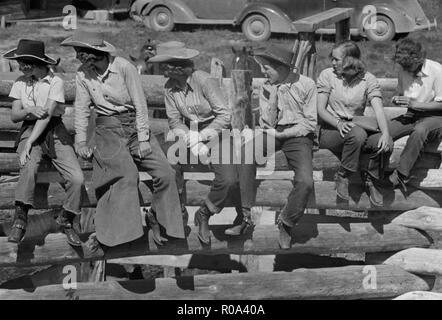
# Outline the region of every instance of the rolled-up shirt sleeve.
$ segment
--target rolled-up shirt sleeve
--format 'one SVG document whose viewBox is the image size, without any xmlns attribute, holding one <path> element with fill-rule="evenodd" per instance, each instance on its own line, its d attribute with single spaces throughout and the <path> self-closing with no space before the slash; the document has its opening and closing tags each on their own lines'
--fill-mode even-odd
<svg viewBox="0 0 442 320">
<path fill-rule="evenodd" d="M 136 110 L 136 123 L 139 141 L 147 141 L 149 137 L 148 112 L 146 98 L 143 90 L 141 78 L 136 69 L 132 64 L 126 64 L 123 69 L 123 73 L 129 94 Z"/>
<path fill-rule="evenodd" d="M 178 109 L 176 102 L 170 90 L 166 88 L 164 94 L 165 100 L 166 115 L 167 113 L 169 127 L 177 136 L 181 136 L 189 132 L 189 129 L 182 119 L 182 115 Z"/>
<path fill-rule="evenodd" d="M 87 129 L 89 121 L 90 113 L 90 107 L 91 101 L 89 93 L 87 88 L 77 73 L 76 80 L 76 94 L 74 106 L 75 113 L 74 127 L 75 125 L 75 143 L 87 143 Z"/>
<path fill-rule="evenodd" d="M 317 80 L 317 93 L 323 93 L 329 95 L 331 92 L 331 81 L 330 72 L 332 72 L 331 69 L 327 69 L 323 71 L 322 71 L 319 76 Z"/>
<path fill-rule="evenodd" d="M 442 72 L 437 72 L 433 83 L 433 89 L 435 96 L 434 101 L 437 102 L 442 102 Z"/>
<path fill-rule="evenodd" d="M 374 98 L 381 98 L 382 100 L 382 95 L 381 88 L 379 82 L 375 76 L 369 73 L 368 72 L 366 77 L 367 81 L 367 97 L 368 101 L 370 101 Z"/>
<path fill-rule="evenodd" d="M 201 83 L 202 87 L 203 93 L 205 97 L 209 103 L 215 116 L 214 120 L 204 129 L 205 132 L 209 132 L 214 130 L 217 132 L 221 132 L 222 129 L 228 128 L 231 122 L 231 113 L 222 92 L 219 84 L 216 79 L 207 78 L 204 83 Z"/>
</svg>

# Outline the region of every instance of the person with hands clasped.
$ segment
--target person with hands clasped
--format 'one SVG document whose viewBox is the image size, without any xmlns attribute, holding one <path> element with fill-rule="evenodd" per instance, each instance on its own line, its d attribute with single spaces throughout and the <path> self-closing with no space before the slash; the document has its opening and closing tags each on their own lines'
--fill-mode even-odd
<svg viewBox="0 0 442 320">
<path fill-rule="evenodd" d="M 63 41 L 61 45 L 74 47 L 77 58 L 82 64 L 76 74 L 75 125 L 75 145 L 77 153 L 86 160 L 92 156 L 93 168 L 93 181 L 97 199 L 97 205 L 95 217 L 96 237 L 99 243 L 111 247 L 134 240 L 143 236 L 138 187 L 139 175 L 136 163 L 153 177 L 153 192 L 152 207 L 147 213 L 147 222 L 153 232 L 153 239 L 160 246 L 166 239 L 160 233 L 160 225 L 164 227 L 168 236 L 179 238 L 184 238 L 183 220 L 174 171 L 168 162 L 155 136 L 150 134 L 147 105 L 140 78 L 135 67 L 126 59 L 113 55 L 116 49 L 113 45 L 104 40 L 103 34 L 96 32 L 89 32 L 79 29 L 72 36 Z M 92 104 L 96 112 L 95 130 L 91 141 L 87 144 L 87 129 L 91 111 Z"/>
<path fill-rule="evenodd" d="M 396 45 L 396 51 L 393 59 L 399 67 L 398 78 L 398 95 L 393 97 L 392 101 L 395 105 L 407 108 L 407 112 L 403 115 L 396 118 L 391 121 L 390 128 L 394 140 L 410 135 L 400 157 L 399 164 L 396 170 L 390 175 L 389 179 L 393 187 L 403 187 L 406 191 L 406 184 L 409 178 L 411 170 L 423 149 L 425 143 L 431 139 L 442 139 L 442 65 L 434 60 L 426 59 L 426 54 L 422 44 L 410 38 L 403 38 Z"/>
<path fill-rule="evenodd" d="M 383 206 L 383 197 L 379 189 L 379 180 L 383 179 L 383 164 L 387 164 L 393 147 L 393 142 L 389 132 L 388 123 L 383 108 L 381 89 L 377 80 L 372 74 L 365 70 L 365 66 L 361 60 L 361 53 L 357 44 L 351 41 L 346 41 L 334 46 L 330 55 L 333 67 L 323 70 L 317 80 L 318 96 L 318 114 L 321 122 L 320 137 L 319 135 L 320 148 L 328 149 L 340 157 L 341 164 L 336 176 L 336 190 L 338 197 L 346 201 L 350 200 L 349 191 L 349 177 L 359 170 L 360 153 L 363 149 L 371 154 L 368 166 L 361 171 L 368 190 L 370 202 L 375 206 Z M 371 105 L 375 114 L 374 118 L 364 116 L 364 112 L 367 102 Z"/>
<path fill-rule="evenodd" d="M 12 108 L 11 121 L 16 122 L 23 122 L 15 144 L 20 162 L 20 175 L 17 187 L 15 191 L 15 211 L 14 220 L 11 232 L 8 238 L 9 242 L 18 243 L 22 240 L 25 234 L 29 209 L 34 206 L 34 193 L 38 168 L 43 158 L 48 158 L 66 181 L 66 195 L 62 211 L 58 216 L 56 221 L 66 235 L 68 243 L 74 246 L 81 246 L 81 242 L 73 227 L 73 221 L 76 215 L 81 214 L 81 189 L 83 185 L 84 179 L 77 157 L 72 146 L 72 140 L 63 123 L 61 117 L 64 112 L 64 108 L 61 104 L 65 103 L 63 80 L 50 71 L 50 66 L 58 64 L 56 60 L 45 54 L 44 42 L 24 39 L 19 41 L 18 48 L 9 51 L 2 56 L 7 59 L 13 59 L 17 61 L 24 75 L 18 78 L 13 85 L 9 96 L 14 99 Z"/>
<path fill-rule="evenodd" d="M 170 129 L 185 145 L 186 157 L 185 161 L 189 162 L 191 153 L 200 163 L 208 164 L 215 176 L 209 193 L 204 202 L 195 214 L 195 223 L 198 227 L 198 237 L 203 244 L 210 244 L 209 220 L 211 216 L 221 211 L 229 200 L 234 203 L 239 217 L 243 216 L 243 221 L 234 221 L 235 227 L 225 233 L 229 235 L 239 235 L 247 231 L 252 224 L 250 209 L 254 202 L 254 196 L 244 192 L 245 188 L 240 187 L 240 175 L 247 174 L 247 169 L 240 171 L 237 164 L 234 164 L 231 158 L 232 141 L 230 135 L 226 135 L 230 141 L 225 141 L 221 131 L 231 129 L 231 114 L 218 82 L 207 73 L 194 68 L 193 58 L 200 54 L 198 50 L 180 47 L 167 49 L 148 60 L 153 63 L 160 63 L 160 67 L 168 79 L 165 85 L 165 103 Z M 183 185 L 182 174 L 176 174 L 180 190 Z M 178 163 L 176 171 L 181 170 L 183 163 Z M 222 150 L 224 146 L 231 150 Z M 253 170 L 254 166 L 250 165 L 249 169 Z M 227 151 L 229 156 L 224 160 Z"/>
</svg>

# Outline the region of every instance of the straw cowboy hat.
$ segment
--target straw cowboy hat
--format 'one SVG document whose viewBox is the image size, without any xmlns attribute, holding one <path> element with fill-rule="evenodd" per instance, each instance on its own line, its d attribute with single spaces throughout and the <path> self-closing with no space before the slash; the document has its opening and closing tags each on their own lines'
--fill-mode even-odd
<svg viewBox="0 0 442 320">
<path fill-rule="evenodd" d="M 259 60 L 260 57 L 268 60 L 272 60 L 280 63 L 289 67 L 292 67 L 293 53 L 292 51 L 283 47 L 275 46 L 271 46 L 264 49 L 262 49 L 253 54 L 261 64 L 260 58 Z"/>
<path fill-rule="evenodd" d="M 41 41 L 29 40 L 25 39 L 21 39 L 18 44 L 17 48 L 10 50 L 3 54 L 3 58 L 12 60 L 21 59 L 32 60 L 45 63 L 49 65 L 57 65 L 60 61 L 59 59 L 55 59 L 45 54 L 45 44 Z"/>
<path fill-rule="evenodd" d="M 108 42 L 104 40 L 104 36 L 103 33 L 97 32 L 91 32 L 77 29 L 74 34 L 70 37 L 64 40 L 61 44 L 61 46 L 66 46 L 79 47 L 91 49 L 103 52 L 110 53 L 116 51 L 116 49 L 113 45 Z"/>
<path fill-rule="evenodd" d="M 159 45 L 157 55 L 149 59 L 149 62 L 156 62 L 160 63 L 164 62 L 173 61 L 188 60 L 193 58 L 199 55 L 199 51 L 194 49 L 190 49 L 183 46 L 176 46 L 180 43 L 177 41 L 172 41 L 170 42 Z"/>
</svg>

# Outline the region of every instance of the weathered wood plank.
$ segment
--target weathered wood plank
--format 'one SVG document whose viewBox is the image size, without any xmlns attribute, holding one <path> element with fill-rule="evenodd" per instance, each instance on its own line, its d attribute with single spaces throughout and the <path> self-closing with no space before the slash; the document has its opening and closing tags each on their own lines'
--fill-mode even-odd
<svg viewBox="0 0 442 320">
<path fill-rule="evenodd" d="M 391 223 L 395 224 L 415 228 L 422 230 L 440 232 L 442 231 L 442 209 L 424 206 L 416 209 L 405 212 L 393 219 Z"/>
<path fill-rule="evenodd" d="M 387 254 L 383 257 L 377 254 L 368 254 L 366 257 L 366 263 L 371 264 L 378 264 L 380 263 L 399 267 L 409 272 L 425 275 L 442 275 L 442 250 L 434 249 L 410 248 L 393 254 L 391 255 Z"/>
<path fill-rule="evenodd" d="M 214 299 L 229 300 L 248 299 L 252 300 L 271 299 L 362 299 L 395 297 L 410 291 L 423 291 L 431 289 L 424 280 L 401 269 L 389 266 L 349 266 L 340 268 L 306 269 L 290 272 L 258 273 L 250 274 L 246 273 L 207 275 L 200 275 L 189 278 L 142 280 L 120 282 L 84 283 L 78 283 L 76 289 L 66 290 L 60 285 L 55 285 L 36 288 L 32 290 L 0 290 L 0 299 L 107 299 L 172 299 L 205 300 Z M 377 285 L 375 289 L 364 285 L 367 274 L 363 271 L 368 267 L 375 267 L 377 272 Z"/>
<path fill-rule="evenodd" d="M 442 300 L 442 293 L 423 291 L 412 291 L 414 292 L 409 292 L 397 297 L 392 300 Z"/>
<path fill-rule="evenodd" d="M 153 241 L 149 241 L 149 234 L 133 242 L 109 249 L 105 254 L 101 250 L 92 254 L 85 246 L 81 248 L 74 248 L 68 245 L 63 234 L 49 234 L 43 239 L 26 239 L 17 249 L 16 245 L 7 242 L 6 237 L 0 237 L 0 266 L 21 266 L 55 264 L 63 264 L 144 255 L 148 254 L 159 255 L 205 254 L 209 255 L 226 254 L 254 254 L 259 255 L 274 254 L 307 253 L 314 254 L 348 252 L 371 252 L 394 251 L 412 247 L 430 247 L 430 240 L 419 232 L 413 229 L 395 225 L 373 225 L 369 223 L 353 223 L 341 225 L 333 224 L 311 224 L 301 223 L 293 229 L 293 247 L 289 250 L 280 250 L 278 242 L 279 232 L 276 225 L 256 226 L 254 233 L 246 238 L 242 237 L 229 237 L 224 234 L 224 230 L 231 225 L 221 225 L 211 226 L 212 240 L 210 247 L 202 247 L 197 235 L 197 229 L 193 226 L 186 241 L 170 239 L 164 246 L 158 248 Z M 83 239 L 87 238 L 87 234 L 83 234 Z"/>
<path fill-rule="evenodd" d="M 441 207 L 442 199 L 440 192 L 429 190 L 430 191 L 415 190 L 406 196 L 399 190 L 383 190 L 384 198 L 384 206 L 379 208 L 373 208 L 369 201 L 364 187 L 360 185 L 352 185 L 350 192 L 351 201 L 347 202 L 343 202 L 337 198 L 334 189 L 334 182 L 325 181 L 321 182 L 315 182 L 315 188 L 309 199 L 308 208 L 326 209 L 360 210 L 391 211 L 410 210 L 425 206 L 435 207 L 437 208 Z M 261 182 L 257 192 L 256 205 L 259 206 L 280 207 L 285 204 L 288 196 L 292 189 L 292 184 L 290 181 L 268 180 Z M 47 192 L 42 184 L 35 197 L 35 209 L 45 209 L 60 208 L 64 199 L 64 189 L 58 184 L 51 183 Z M 187 182 L 187 206 L 199 206 L 209 192 L 210 186 L 201 184 L 196 181 L 191 180 Z M 0 209 L 9 209 L 13 208 L 14 198 L 14 193 L 17 183 L 15 182 L 6 183 L 0 184 Z M 96 200 L 94 190 L 91 182 L 87 182 L 82 207 L 96 207 Z M 150 206 L 151 194 L 147 186 L 142 183 L 140 185 L 140 193 L 142 197 L 142 204 L 146 206 Z M 272 197 L 267 196 L 272 193 Z"/>
</svg>

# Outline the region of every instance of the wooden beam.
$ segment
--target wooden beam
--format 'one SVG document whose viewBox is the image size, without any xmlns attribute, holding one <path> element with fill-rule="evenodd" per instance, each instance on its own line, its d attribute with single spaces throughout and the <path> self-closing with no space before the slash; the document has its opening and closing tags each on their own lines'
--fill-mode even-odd
<svg viewBox="0 0 442 320">
<path fill-rule="evenodd" d="M 78 283 L 76 289 L 65 290 L 61 285 L 55 285 L 36 288 L 32 290 L 0 290 L 0 299 L 42 299 L 46 300 L 57 299 L 80 299 L 84 300 L 93 299 L 171 299 L 204 300 L 213 299 L 229 300 L 294 299 L 362 299 L 395 297 L 410 291 L 424 291 L 430 289 L 428 284 L 422 279 L 399 268 L 388 266 L 347 266 L 349 267 L 314 269 L 309 270 L 303 269 L 292 272 L 219 274 L 213 275 L 200 275 L 192 277 L 171 279 L 171 278 L 117 282 L 112 281 L 99 283 Z M 374 267 L 376 271 L 376 287 L 364 286 L 367 273 L 363 270 L 369 270 Z"/>
<path fill-rule="evenodd" d="M 336 23 L 342 20 L 348 19 L 352 16 L 354 9 L 352 8 L 332 8 L 332 9 L 298 20 L 293 22 L 297 32 L 314 32 L 319 29 Z"/>
<path fill-rule="evenodd" d="M 392 223 L 395 224 L 427 231 L 442 232 L 442 209 L 425 206 L 413 210 L 408 211 L 400 215 L 392 220 Z"/>
<path fill-rule="evenodd" d="M 367 254 L 366 259 L 366 263 L 371 264 L 377 264 L 381 263 L 387 265 L 396 266 L 412 273 L 426 275 L 433 275 L 442 276 L 442 250 L 434 249 L 410 248 L 390 255 L 387 253 L 383 258 L 381 254 Z"/>
<path fill-rule="evenodd" d="M 414 292 L 409 292 L 397 297 L 392 300 L 442 300 L 442 293 L 423 291 L 412 291 Z"/>
<path fill-rule="evenodd" d="M 344 252 L 356 253 L 388 251 L 395 251 L 413 247 L 430 247 L 430 240 L 419 232 L 413 229 L 395 225 L 378 225 L 367 223 L 352 223 L 341 225 L 335 224 L 309 224 L 300 222 L 293 230 L 293 244 L 291 250 L 280 250 L 278 242 L 279 232 L 276 225 L 256 226 L 252 236 L 246 237 L 231 237 L 224 235 L 224 230 L 231 225 L 217 225 L 211 226 L 212 240 L 210 247 L 202 246 L 197 236 L 197 228 L 192 227 L 187 240 L 170 239 L 164 246 L 158 248 L 150 238 L 150 232 L 143 237 L 133 242 L 111 248 L 104 253 L 100 250 L 96 252 L 91 252 L 84 246 L 80 248 L 74 248 L 68 245 L 64 234 L 50 234 L 43 238 L 26 239 L 17 249 L 16 245 L 7 242 L 6 237 L 0 237 L 0 266 L 23 266 L 57 264 L 66 264 L 89 261 L 145 255 L 162 255 L 203 254 L 209 255 L 226 254 L 251 254 L 260 255 L 297 253 L 326 254 Z M 87 234 L 82 234 L 83 241 L 87 239 Z"/>
<path fill-rule="evenodd" d="M 149 105 L 155 104 L 156 105 L 164 105 L 164 85 L 166 81 L 165 77 L 158 75 L 141 75 L 143 89 Z M 22 73 L 0 73 L 0 97 L 8 97 L 10 91 L 13 83 Z M 66 74 L 58 74 L 64 79 L 65 87 L 65 99 L 67 103 L 74 101 L 75 97 L 75 73 L 68 73 Z M 383 79 L 378 79 L 383 90 L 396 90 L 397 86 L 397 79 Z M 265 80 L 264 78 L 254 78 L 252 86 L 255 93 Z M 231 78 L 223 78 L 223 84 L 225 88 L 225 92 L 229 92 L 226 89 L 230 86 Z"/>
</svg>

